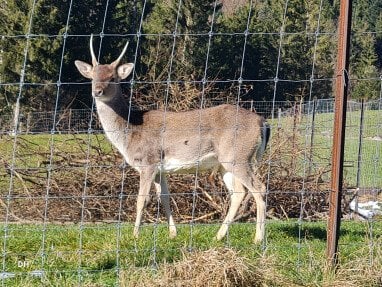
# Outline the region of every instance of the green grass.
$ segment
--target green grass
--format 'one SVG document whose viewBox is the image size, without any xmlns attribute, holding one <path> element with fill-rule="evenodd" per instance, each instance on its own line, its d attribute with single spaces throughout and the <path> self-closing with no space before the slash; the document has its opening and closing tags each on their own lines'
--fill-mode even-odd
<svg viewBox="0 0 382 287">
<path fill-rule="evenodd" d="M 73 224 L 69 225 L 15 224 L 0 227 L 0 242 L 5 259 L 5 265 L 0 268 L 8 272 L 16 273 L 17 277 L 4 279 L 5 286 L 77 286 L 80 282 L 85 286 L 114 286 L 118 281 L 118 272 L 134 270 L 142 268 L 143 272 L 153 272 L 156 263 L 160 265 L 164 262 L 175 262 L 182 260 L 183 252 L 224 247 L 230 247 L 251 260 L 256 261 L 264 254 L 276 262 L 272 267 L 275 273 L 280 273 L 291 282 L 300 286 L 322 286 L 326 281 L 324 272 L 326 240 L 326 222 L 305 222 L 300 225 L 295 221 L 270 221 L 267 225 L 267 244 L 260 247 L 251 243 L 255 225 L 248 223 L 232 224 L 227 240 L 218 243 L 213 238 L 219 227 L 218 225 L 179 225 L 177 239 L 168 240 L 166 225 L 158 225 L 156 229 L 152 224 L 144 226 L 138 241 L 132 237 L 132 225 L 123 223 L 119 228 L 114 224 L 81 225 Z M 76 160 L 84 160 L 88 158 L 98 160 L 87 164 L 96 166 L 105 164 L 116 163 L 111 146 L 103 135 L 21 135 L 17 137 L 15 147 L 13 138 L 4 136 L 0 139 L 0 156 L 2 164 L 0 168 L 0 191 L 2 195 L 7 194 L 10 183 L 5 166 L 13 163 L 17 169 L 46 169 L 52 159 L 52 166 L 72 164 Z M 344 222 L 341 229 L 340 246 L 340 256 L 341 264 L 352 264 L 361 260 L 367 262 L 382 261 L 377 255 L 381 253 L 379 247 L 382 243 L 382 221 L 372 223 L 362 222 Z M 366 111 L 365 128 L 362 152 L 361 176 L 360 187 L 382 188 L 382 164 L 381 159 L 382 143 L 369 139 L 381 132 L 382 111 Z M 348 126 L 345 150 L 345 179 L 348 185 L 356 185 L 356 176 L 358 144 L 359 112 L 348 113 Z M 317 114 L 313 147 L 317 164 L 329 165 L 332 141 L 327 132 L 331 133 L 333 126 L 333 114 Z M 30 271 L 43 270 L 45 275 L 41 278 L 30 275 Z M 15 190 L 24 188 L 17 178 L 13 182 Z M 304 138 L 300 140 L 303 145 L 309 147 L 311 143 Z M 109 156 L 109 158 L 91 157 L 93 154 Z M 28 188 L 32 183 L 26 180 L 23 184 Z M 354 270 L 363 269 L 358 265 L 354 265 Z M 287 129 L 290 122 L 282 126 Z M 373 237 L 369 237 L 371 229 Z"/>
<path fill-rule="evenodd" d="M 382 141 L 375 140 L 376 135 L 382 137 L 382 111 L 370 110 L 366 110 L 364 116 L 361 156 L 359 187 L 370 188 L 382 188 Z M 299 132 L 298 143 L 303 153 L 309 156 L 310 149 L 312 143 L 313 160 L 313 169 L 322 166 L 331 165 L 331 152 L 333 141 L 333 135 L 334 113 L 317 113 L 315 119 L 314 127 L 313 144 L 311 138 L 312 119 L 311 115 L 302 117 L 300 122 L 297 127 Z M 348 187 L 353 187 L 357 185 L 358 149 L 359 145 L 360 119 L 360 111 L 347 112 L 344 159 L 344 179 Z M 294 120 L 291 116 L 290 118 L 284 118 L 281 122 L 282 129 L 289 134 L 293 129 Z M 304 163 L 301 159 L 298 166 L 302 167 Z M 273 124 L 277 127 L 277 121 Z"/>
<path fill-rule="evenodd" d="M 299 225 L 297 221 L 270 221 L 267 225 L 267 244 L 259 246 L 252 243 L 254 224 L 245 223 L 233 224 L 226 240 L 219 242 L 213 239 L 219 225 L 178 225 L 178 237 L 169 241 L 167 234 L 167 225 L 143 225 L 139 240 L 132 237 L 132 226 L 128 224 L 68 225 L 16 224 L 2 225 L 0 244 L 6 248 L 5 271 L 17 273 L 17 277 L 4 279 L 7 286 L 22 286 L 25 281 L 31 286 L 75 286 L 79 283 L 95 286 L 115 286 L 118 281 L 118 269 L 126 271 L 142 268 L 148 272 L 156 265 L 181 260 L 183 252 L 223 247 L 230 247 L 254 262 L 263 254 L 278 263 L 274 267 L 276 272 L 282 273 L 289 280 L 297 284 L 308 285 L 321 284 L 324 277 L 326 239 L 326 222 L 304 222 Z M 340 251 L 341 264 L 346 264 L 357 258 L 366 258 L 371 261 L 381 259 L 375 258 L 378 254 L 373 254 L 381 242 L 382 236 L 382 222 L 367 223 L 344 221 L 341 228 Z M 30 272 L 38 270 L 45 272 L 42 278 L 30 275 Z M 372 238 L 368 237 L 372 227 Z"/>
</svg>

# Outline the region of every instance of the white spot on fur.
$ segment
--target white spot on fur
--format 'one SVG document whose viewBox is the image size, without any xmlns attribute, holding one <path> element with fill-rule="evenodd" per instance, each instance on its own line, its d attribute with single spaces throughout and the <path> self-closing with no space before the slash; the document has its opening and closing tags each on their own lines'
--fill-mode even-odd
<svg viewBox="0 0 382 287">
<path fill-rule="evenodd" d="M 198 160 L 190 161 L 183 161 L 173 158 L 169 158 L 165 159 L 161 167 L 161 172 L 171 173 L 175 172 L 180 173 L 185 172 L 189 173 L 193 171 L 199 170 L 200 171 L 209 170 L 220 165 L 216 157 L 216 153 L 210 153 L 205 155 Z"/>
</svg>

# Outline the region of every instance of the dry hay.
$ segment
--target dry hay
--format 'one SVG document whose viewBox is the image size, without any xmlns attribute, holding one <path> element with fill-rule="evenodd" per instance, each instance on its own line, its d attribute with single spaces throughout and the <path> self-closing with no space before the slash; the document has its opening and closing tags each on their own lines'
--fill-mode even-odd
<svg viewBox="0 0 382 287">
<path fill-rule="evenodd" d="M 270 260 L 264 258 L 260 259 L 255 262 L 241 256 L 234 250 L 227 248 L 220 248 L 203 251 L 183 252 L 183 260 L 172 263 L 163 263 L 158 266 L 158 269 L 153 272 L 148 272 L 144 270 L 137 270 L 132 273 L 131 270 L 125 270 L 121 277 L 121 286 L 128 286 L 141 287 L 145 286 L 172 287 L 198 287 L 203 286 L 218 287 L 263 286 L 267 282 L 287 282 L 286 279 L 279 276 L 275 270 L 268 272 L 267 267 L 272 265 Z"/>
<path fill-rule="evenodd" d="M 373 286 L 378 287 L 382 286 L 382 238 L 380 237 L 372 242 L 367 242 L 368 240 L 357 250 L 353 254 L 352 259 L 345 263 L 341 261 L 336 270 L 327 272 L 325 277 L 323 280 L 324 282 L 323 287 L 346 287 Z M 370 256 L 365 256 L 361 255 L 369 252 L 373 252 L 373 260 L 370 260 Z"/>
<path fill-rule="evenodd" d="M 171 263 L 159 263 L 157 269 L 139 268 L 133 268 L 121 272 L 120 285 L 125 286 L 144 287 L 142 286 L 175 287 L 181 286 L 190 287 L 209 286 L 213 287 L 238 286 L 287 286 L 291 287 L 304 286 L 342 287 L 375 286 L 382 286 L 382 243 L 380 238 L 374 242 L 374 260 L 370 263 L 369 258 L 361 255 L 370 250 L 367 244 L 355 251 L 354 258 L 345 263 L 341 262 L 335 272 L 331 269 L 325 267 L 325 258 L 311 254 L 307 259 L 310 263 L 302 267 L 297 272 L 295 264 L 283 263 L 272 255 L 259 256 L 255 259 L 249 259 L 230 248 L 217 248 L 204 251 L 183 252 L 183 258 L 179 261 Z"/>
</svg>

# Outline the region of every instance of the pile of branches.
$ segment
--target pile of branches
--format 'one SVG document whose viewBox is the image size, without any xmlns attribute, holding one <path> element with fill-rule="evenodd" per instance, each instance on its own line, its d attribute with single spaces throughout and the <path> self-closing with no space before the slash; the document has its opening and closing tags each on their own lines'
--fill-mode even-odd
<svg viewBox="0 0 382 287">
<path fill-rule="evenodd" d="M 90 140 L 80 136 L 72 135 L 55 139 L 54 150 L 42 150 L 39 145 L 23 138 L 19 138 L 16 168 L 11 171 L 9 158 L 3 157 L 0 173 L 3 182 L 12 181 L 10 189 L 3 192 L 0 204 L 4 207 L 0 212 L 2 217 L 12 221 L 35 221 L 64 222 L 133 221 L 135 216 L 135 204 L 138 191 L 139 178 L 137 172 L 125 165 L 121 156 L 111 148 L 105 151 L 106 139 L 101 135 L 96 135 Z M 328 207 L 327 200 L 329 166 L 316 166 L 313 161 L 314 157 L 301 142 L 301 137 L 297 122 L 298 118 L 294 115 L 290 120 L 290 125 L 286 119 L 283 126 L 273 130 L 270 146 L 257 170 L 267 187 L 267 215 L 271 218 L 294 218 L 315 219 L 326 215 Z M 206 173 L 195 175 L 170 175 L 168 181 L 171 194 L 171 206 L 177 222 L 208 222 L 221 220 L 226 214 L 229 204 L 229 196 L 223 183 L 221 175 L 217 173 Z M 144 218 L 148 223 L 166 219 L 153 189 L 151 199 L 147 206 Z M 247 194 L 235 220 L 248 221 L 254 220 L 256 213 L 255 203 L 251 195 Z M 73 152 L 67 153 L 67 145 L 78 147 Z M 33 153 L 33 164 L 29 161 Z"/>
</svg>

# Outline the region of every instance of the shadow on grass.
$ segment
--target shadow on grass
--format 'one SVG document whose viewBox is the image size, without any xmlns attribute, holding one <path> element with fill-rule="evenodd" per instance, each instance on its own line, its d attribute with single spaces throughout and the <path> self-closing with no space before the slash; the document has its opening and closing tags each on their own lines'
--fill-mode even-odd
<svg viewBox="0 0 382 287">
<path fill-rule="evenodd" d="M 277 237 L 282 236 L 293 238 L 297 238 L 302 237 L 311 240 L 317 239 L 316 240 L 326 241 L 327 237 L 327 228 L 326 223 L 317 223 L 311 222 L 309 223 L 305 223 L 299 226 L 299 223 L 288 224 L 276 227 L 274 231 L 280 232 Z M 347 236 L 351 238 L 356 238 L 363 239 L 367 234 L 367 230 L 363 228 L 356 229 L 352 228 L 349 228 L 346 224 L 342 224 L 340 231 L 340 236 Z"/>
</svg>

